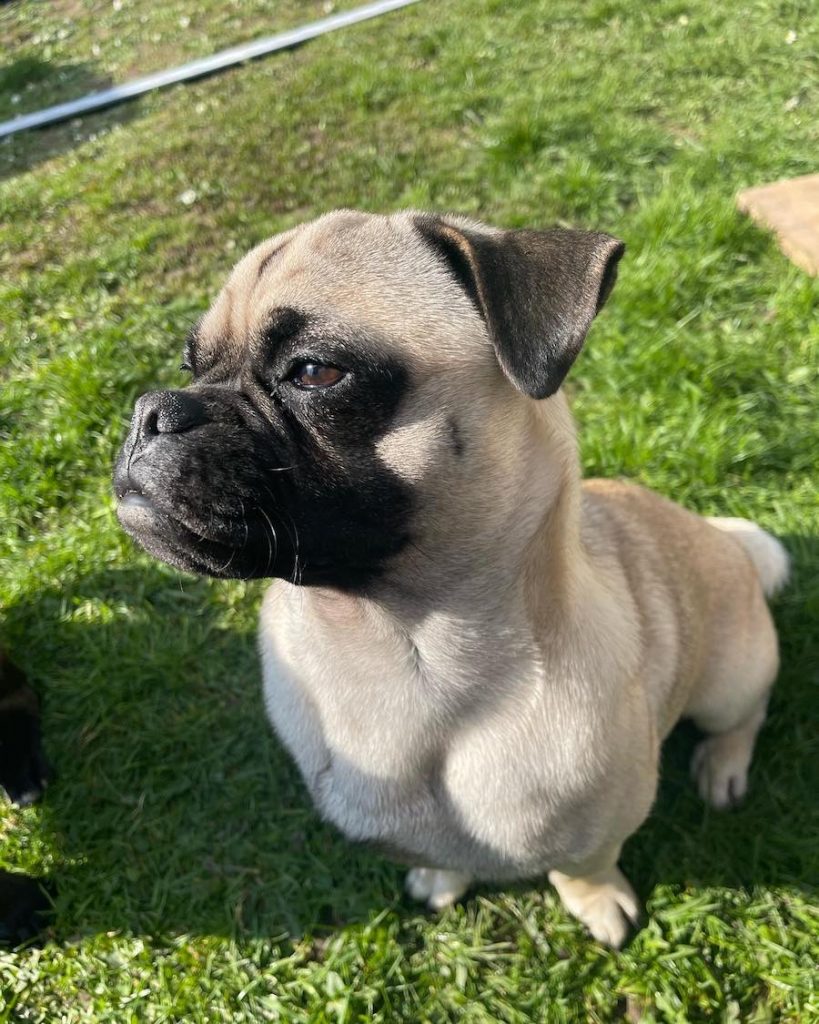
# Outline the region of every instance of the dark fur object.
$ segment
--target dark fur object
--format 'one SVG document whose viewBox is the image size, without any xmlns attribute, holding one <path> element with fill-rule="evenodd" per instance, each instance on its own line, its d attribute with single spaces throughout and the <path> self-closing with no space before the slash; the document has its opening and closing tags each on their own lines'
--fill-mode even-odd
<svg viewBox="0 0 819 1024">
<path fill-rule="evenodd" d="M 12 802 L 20 806 L 27 806 L 39 800 L 46 785 L 48 771 L 41 747 L 38 701 L 23 672 L 0 649 L 0 784 Z M 41 881 L 25 875 L 0 871 L 0 943 L 15 946 L 35 938 L 44 926 L 43 916 L 50 908 L 48 889 Z"/>
<path fill-rule="evenodd" d="M 15 946 L 32 939 L 39 935 L 45 925 L 44 916 L 49 913 L 51 902 L 49 896 L 48 883 L 25 875 L 0 871 L 0 943 Z"/>
<path fill-rule="evenodd" d="M 41 746 L 38 700 L 21 670 L 0 650 L 0 785 L 6 792 L 10 800 L 19 806 L 27 806 L 40 799 L 47 782 L 48 770 Z"/>
</svg>

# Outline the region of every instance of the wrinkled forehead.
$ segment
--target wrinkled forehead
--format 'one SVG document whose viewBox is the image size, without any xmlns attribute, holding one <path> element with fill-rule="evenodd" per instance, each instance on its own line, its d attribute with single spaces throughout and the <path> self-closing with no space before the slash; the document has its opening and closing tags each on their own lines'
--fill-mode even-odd
<svg viewBox="0 0 819 1024">
<path fill-rule="evenodd" d="M 333 324 L 372 335 L 388 346 L 391 339 L 405 350 L 424 353 L 433 337 L 440 356 L 462 354 L 465 337 L 482 333 L 482 323 L 471 301 L 423 239 L 408 216 L 384 217 L 343 211 L 274 237 L 254 249 L 238 263 L 213 306 L 201 320 L 197 333 L 200 345 L 238 356 L 265 328 L 276 311 L 292 308 L 324 324 Z"/>
</svg>

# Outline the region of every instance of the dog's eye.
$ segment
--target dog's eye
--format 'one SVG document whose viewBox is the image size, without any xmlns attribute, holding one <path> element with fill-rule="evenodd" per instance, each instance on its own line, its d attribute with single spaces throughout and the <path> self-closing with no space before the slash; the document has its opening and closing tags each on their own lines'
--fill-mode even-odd
<svg viewBox="0 0 819 1024">
<path fill-rule="evenodd" d="M 297 386 L 305 389 L 329 387 L 338 383 L 345 375 L 343 371 L 333 366 L 316 362 L 305 362 L 295 365 L 288 379 Z"/>
</svg>

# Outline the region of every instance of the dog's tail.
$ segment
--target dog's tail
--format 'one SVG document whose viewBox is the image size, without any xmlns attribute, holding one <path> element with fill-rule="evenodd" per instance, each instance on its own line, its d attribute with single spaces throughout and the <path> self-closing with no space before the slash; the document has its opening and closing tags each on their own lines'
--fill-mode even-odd
<svg viewBox="0 0 819 1024">
<path fill-rule="evenodd" d="M 756 568 L 766 597 L 771 597 L 786 585 L 790 574 L 790 558 L 785 548 L 779 540 L 753 522 L 742 518 L 724 517 L 708 517 L 708 521 L 719 530 L 731 534 L 745 548 Z"/>
</svg>

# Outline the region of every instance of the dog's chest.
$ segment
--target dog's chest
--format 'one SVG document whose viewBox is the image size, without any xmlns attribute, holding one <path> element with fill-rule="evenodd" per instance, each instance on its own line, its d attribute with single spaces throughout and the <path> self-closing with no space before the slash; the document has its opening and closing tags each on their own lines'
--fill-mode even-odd
<svg viewBox="0 0 819 1024">
<path fill-rule="evenodd" d="M 351 630 L 332 643 L 307 642 L 302 622 L 280 613 L 276 617 L 262 612 L 261 635 L 267 709 L 276 730 L 297 763 L 320 813 L 353 839 L 379 841 L 423 863 L 473 865 L 475 870 L 498 876 L 538 870 L 544 842 L 565 775 L 566 747 L 550 744 L 548 719 L 543 707 L 523 697 L 522 677 L 532 671 L 530 655 L 522 644 L 500 645 L 495 637 L 471 636 L 467 652 L 454 643 L 438 652 L 436 662 L 445 678 L 419 672 L 412 655 L 385 636 L 353 642 Z"/>
<path fill-rule="evenodd" d="M 362 657 L 355 680 L 348 678 L 344 666 L 336 662 L 331 672 L 294 669 L 274 650 L 264 651 L 266 705 L 275 730 L 296 761 L 319 812 L 353 839 L 383 842 L 406 849 L 418 846 L 408 840 L 411 832 L 439 827 L 437 792 L 441 766 L 436 751 L 439 739 L 434 721 L 419 705 L 404 674 L 391 674 L 386 664 L 376 687 L 367 675 L 367 657 Z"/>
<path fill-rule="evenodd" d="M 437 756 L 447 736 L 445 703 L 438 692 L 418 673 L 413 654 L 392 638 L 342 622 L 342 627 L 319 636 L 301 621 L 290 619 L 290 631 L 278 620 L 272 629 L 262 616 L 261 638 L 266 704 L 274 727 L 295 758 L 318 805 L 337 822 L 345 805 L 351 814 L 372 812 L 383 817 L 386 802 L 401 788 L 405 801 L 421 781 L 431 786 L 438 771 Z"/>
</svg>

